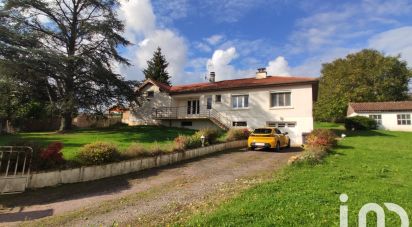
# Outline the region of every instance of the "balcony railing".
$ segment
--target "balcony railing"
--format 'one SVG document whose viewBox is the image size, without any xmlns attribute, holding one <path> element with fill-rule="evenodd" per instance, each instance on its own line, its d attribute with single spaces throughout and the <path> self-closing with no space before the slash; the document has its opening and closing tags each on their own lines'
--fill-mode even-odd
<svg viewBox="0 0 412 227">
<path fill-rule="evenodd" d="M 231 126 L 231 121 L 216 110 L 212 108 L 210 109 L 201 106 L 199 109 L 190 109 L 187 107 L 163 107 L 154 109 L 153 114 L 154 119 L 209 119 L 220 127 L 222 128 L 229 129 Z"/>
</svg>

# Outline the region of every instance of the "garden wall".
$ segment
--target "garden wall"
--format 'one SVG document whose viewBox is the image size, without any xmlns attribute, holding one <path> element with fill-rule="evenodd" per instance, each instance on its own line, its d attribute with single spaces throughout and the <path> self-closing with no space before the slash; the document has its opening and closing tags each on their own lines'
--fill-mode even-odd
<svg viewBox="0 0 412 227">
<path fill-rule="evenodd" d="M 55 186 L 61 184 L 82 182 L 91 181 L 104 178 L 126 174 L 152 168 L 168 165 L 202 156 L 212 153 L 222 151 L 229 149 L 245 147 L 247 146 L 247 140 L 235 141 L 189 150 L 183 152 L 161 155 L 154 157 L 143 158 L 96 166 L 89 166 L 64 170 L 34 173 L 29 178 L 28 188 L 39 188 L 51 186 Z"/>
</svg>

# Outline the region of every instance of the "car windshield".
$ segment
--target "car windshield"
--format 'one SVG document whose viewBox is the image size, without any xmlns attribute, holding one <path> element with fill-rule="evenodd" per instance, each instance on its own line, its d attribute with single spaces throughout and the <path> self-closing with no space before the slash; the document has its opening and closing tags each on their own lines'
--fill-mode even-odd
<svg viewBox="0 0 412 227">
<path fill-rule="evenodd" d="M 255 134 L 270 134 L 272 131 L 272 129 L 260 128 L 256 129 L 254 131 Z"/>
</svg>

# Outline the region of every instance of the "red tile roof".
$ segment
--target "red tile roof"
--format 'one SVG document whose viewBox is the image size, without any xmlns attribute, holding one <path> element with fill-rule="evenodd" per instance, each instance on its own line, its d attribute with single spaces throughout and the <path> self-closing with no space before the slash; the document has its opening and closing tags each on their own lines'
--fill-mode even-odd
<svg viewBox="0 0 412 227">
<path fill-rule="evenodd" d="M 260 87 L 271 86 L 284 85 L 307 84 L 317 84 L 318 80 L 317 78 L 305 77 L 289 77 L 271 76 L 266 77 L 268 78 L 258 79 L 254 78 L 249 78 L 229 80 L 225 80 L 216 82 L 212 82 L 198 83 L 185 85 L 171 86 L 168 91 L 172 94 L 193 93 L 211 91 L 215 91 L 233 89 L 239 89 Z"/>
<path fill-rule="evenodd" d="M 353 103 L 349 103 L 349 109 L 354 112 L 368 112 L 389 111 L 412 111 L 412 101 L 394 101 L 390 102 L 373 102 Z"/>
</svg>

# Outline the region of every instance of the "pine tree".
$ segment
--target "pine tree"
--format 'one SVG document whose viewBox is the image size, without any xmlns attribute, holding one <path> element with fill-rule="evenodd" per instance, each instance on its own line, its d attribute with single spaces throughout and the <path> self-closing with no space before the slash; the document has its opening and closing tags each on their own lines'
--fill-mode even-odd
<svg viewBox="0 0 412 227">
<path fill-rule="evenodd" d="M 146 79 L 151 79 L 167 84 L 167 85 L 171 85 L 169 73 L 167 72 L 167 68 L 169 64 L 166 59 L 164 55 L 162 55 L 161 49 L 162 48 L 158 47 L 153 56 L 151 60 L 147 61 L 147 63 L 148 67 L 144 70 L 143 71 L 144 74 Z"/>
</svg>

